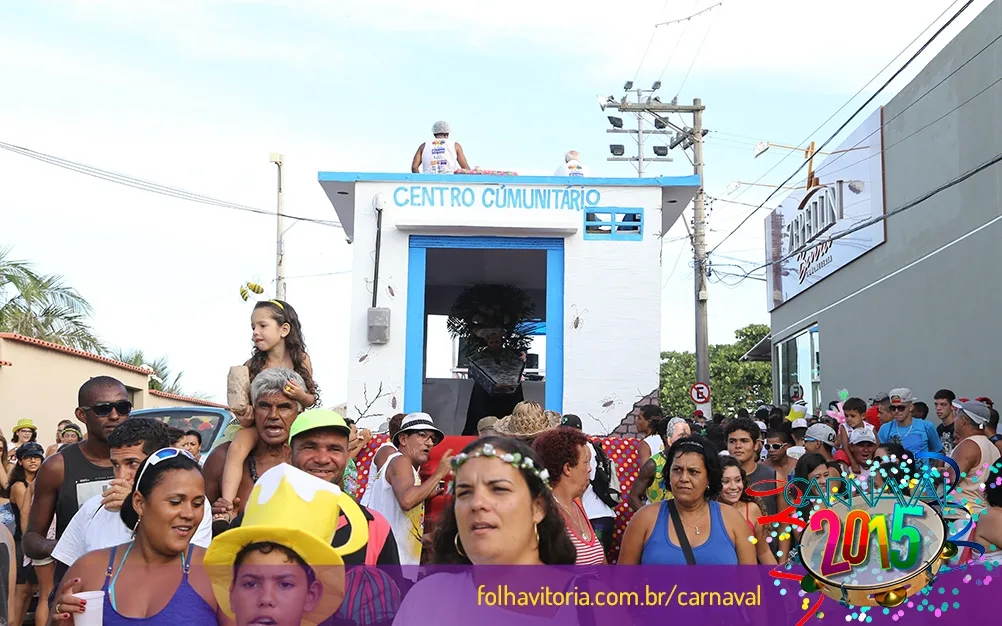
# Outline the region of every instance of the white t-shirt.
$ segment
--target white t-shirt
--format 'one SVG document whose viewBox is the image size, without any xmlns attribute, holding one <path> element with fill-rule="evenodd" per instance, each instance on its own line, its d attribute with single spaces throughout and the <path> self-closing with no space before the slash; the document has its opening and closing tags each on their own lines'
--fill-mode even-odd
<svg viewBox="0 0 1002 626">
<path fill-rule="evenodd" d="M 88 499 L 73 517 L 52 552 L 50 556 L 70 567 L 86 553 L 127 543 L 133 539 L 133 535 L 121 518 L 119 512 L 109 511 L 101 506 L 102 493 Z M 202 519 L 191 541 L 194 545 L 207 549 L 212 539 L 212 514 L 207 502 Z"/>
<path fill-rule="evenodd" d="M 402 510 L 388 478 L 388 470 L 391 463 L 399 458 L 403 462 L 410 462 L 399 451 L 390 456 L 370 483 L 366 493 L 371 493 L 367 506 L 372 510 L 381 513 L 389 523 L 398 547 L 400 566 L 419 566 L 423 545 L 424 521 L 424 501 L 408 511 Z M 414 485 L 419 486 L 421 481 L 418 470 L 412 466 Z"/>
<path fill-rule="evenodd" d="M 588 170 L 576 160 L 571 160 L 558 168 L 554 174 L 554 176 L 584 177 L 589 175 Z"/>
<path fill-rule="evenodd" d="M 424 174 L 452 174 L 460 168 L 456 149 L 455 142 L 447 138 L 434 138 L 425 142 L 422 154 L 422 169 Z"/>
<path fill-rule="evenodd" d="M 587 517 L 591 520 L 608 517 L 615 517 L 614 511 L 596 495 L 590 481 L 582 498 L 582 503 Z M 597 461 L 594 448 L 589 441 L 586 447 L 589 452 L 590 480 L 594 480 L 596 475 L 597 465 Z M 616 471 L 614 463 L 611 470 Z"/>
<path fill-rule="evenodd" d="M 661 437 L 656 433 L 645 438 L 643 441 L 649 445 L 651 456 L 663 451 L 664 447 L 664 443 Z"/>
</svg>

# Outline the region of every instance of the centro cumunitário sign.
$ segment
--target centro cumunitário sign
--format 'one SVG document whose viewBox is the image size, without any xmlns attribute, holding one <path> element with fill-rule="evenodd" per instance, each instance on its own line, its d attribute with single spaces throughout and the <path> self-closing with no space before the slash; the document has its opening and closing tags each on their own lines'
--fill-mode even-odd
<svg viewBox="0 0 1002 626">
<path fill-rule="evenodd" d="M 487 208 L 518 209 L 550 209 L 580 211 L 598 206 L 601 201 L 601 192 L 596 189 L 557 187 L 510 187 L 505 185 L 495 186 L 437 186 L 416 185 L 396 187 L 392 194 L 394 205 L 398 207 L 453 208 L 469 208 L 479 205 Z"/>
</svg>

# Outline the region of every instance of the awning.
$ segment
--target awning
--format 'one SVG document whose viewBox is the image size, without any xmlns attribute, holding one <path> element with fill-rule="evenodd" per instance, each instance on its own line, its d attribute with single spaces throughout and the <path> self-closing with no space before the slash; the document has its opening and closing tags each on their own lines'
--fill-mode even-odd
<svg viewBox="0 0 1002 626">
<path fill-rule="evenodd" d="M 771 362 L 772 358 L 772 351 L 771 334 L 766 334 L 759 342 L 740 358 L 740 361 L 747 362 Z"/>
</svg>

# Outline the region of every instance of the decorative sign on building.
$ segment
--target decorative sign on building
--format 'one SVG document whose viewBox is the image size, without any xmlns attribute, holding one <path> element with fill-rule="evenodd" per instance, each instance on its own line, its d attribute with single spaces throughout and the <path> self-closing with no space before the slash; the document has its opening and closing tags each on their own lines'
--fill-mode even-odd
<svg viewBox="0 0 1002 626">
<path fill-rule="evenodd" d="M 882 108 L 875 112 L 840 145 L 829 154 L 815 172 L 816 185 L 808 189 L 793 191 L 765 220 L 766 257 L 771 263 L 766 270 L 769 294 L 769 309 L 773 310 L 885 241 L 885 228 L 881 217 L 885 214 L 883 177 Z"/>
</svg>

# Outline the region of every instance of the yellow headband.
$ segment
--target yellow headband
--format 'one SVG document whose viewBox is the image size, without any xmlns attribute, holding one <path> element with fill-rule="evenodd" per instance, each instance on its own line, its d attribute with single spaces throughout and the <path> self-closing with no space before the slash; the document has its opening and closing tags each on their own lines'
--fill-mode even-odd
<svg viewBox="0 0 1002 626">
<path fill-rule="evenodd" d="M 280 302 L 276 300 L 269 300 L 268 302 L 273 304 L 277 306 L 284 311 L 284 305 Z"/>
</svg>

